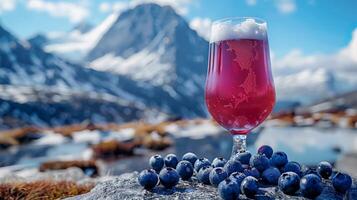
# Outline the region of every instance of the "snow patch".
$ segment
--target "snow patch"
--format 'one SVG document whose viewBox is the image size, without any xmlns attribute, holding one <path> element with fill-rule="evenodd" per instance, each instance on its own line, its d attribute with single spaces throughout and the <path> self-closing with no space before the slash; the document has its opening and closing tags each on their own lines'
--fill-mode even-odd
<svg viewBox="0 0 357 200">
<path fill-rule="evenodd" d="M 192 123 L 187 126 L 182 127 L 176 124 L 171 124 L 166 127 L 166 130 L 171 133 L 176 137 L 188 137 L 194 139 L 201 139 L 207 136 L 212 135 L 218 134 L 225 130 L 222 129 L 222 128 L 214 124 L 213 122 L 209 121 L 205 121 L 199 124 Z"/>
</svg>

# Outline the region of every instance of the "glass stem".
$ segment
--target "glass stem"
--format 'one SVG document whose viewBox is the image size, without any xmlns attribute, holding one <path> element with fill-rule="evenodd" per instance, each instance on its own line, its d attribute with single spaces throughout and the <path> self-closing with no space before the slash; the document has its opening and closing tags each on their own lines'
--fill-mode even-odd
<svg viewBox="0 0 357 200">
<path fill-rule="evenodd" d="M 244 135 L 234 135 L 233 138 L 233 142 L 232 155 L 231 155 L 232 157 L 238 153 L 241 153 L 246 151 L 246 137 L 248 136 Z"/>
</svg>

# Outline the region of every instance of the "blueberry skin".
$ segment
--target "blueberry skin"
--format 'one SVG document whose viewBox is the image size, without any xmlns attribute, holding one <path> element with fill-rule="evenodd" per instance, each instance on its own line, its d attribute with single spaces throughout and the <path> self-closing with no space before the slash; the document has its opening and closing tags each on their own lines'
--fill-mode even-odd
<svg viewBox="0 0 357 200">
<path fill-rule="evenodd" d="M 227 160 L 222 157 L 217 157 L 219 158 L 215 158 L 212 163 L 212 166 L 215 167 L 224 167 L 224 166 L 227 162 Z"/>
<path fill-rule="evenodd" d="M 264 145 L 260 147 L 259 147 L 257 151 L 258 154 L 262 154 L 262 155 L 264 154 L 267 158 L 271 158 L 272 154 L 273 156 L 273 151 L 272 147 L 271 147 L 268 145 Z"/>
<path fill-rule="evenodd" d="M 157 172 L 160 172 L 161 168 L 162 169 L 164 165 L 164 160 L 161 155 L 156 154 L 156 155 L 150 157 L 149 162 L 150 166 Z"/>
<path fill-rule="evenodd" d="M 277 168 L 273 167 L 269 167 L 268 169 L 264 170 L 264 172 L 262 174 L 262 178 L 265 183 L 273 185 L 277 185 L 278 184 L 278 180 L 281 174 L 279 170 Z"/>
<path fill-rule="evenodd" d="M 218 168 L 215 168 L 211 171 L 209 175 L 209 179 L 211 184 L 212 185 L 216 187 L 220 184 L 219 183 L 226 179 L 228 176 L 227 172 L 221 167 L 216 167 Z"/>
<path fill-rule="evenodd" d="M 257 194 L 259 189 L 258 182 L 259 181 L 255 178 L 251 176 L 247 176 L 242 182 L 241 185 L 241 191 L 246 197 L 254 199 L 255 194 Z"/>
<path fill-rule="evenodd" d="M 259 172 L 263 172 L 265 169 L 269 168 L 270 164 L 269 166 L 269 159 L 263 154 L 259 154 L 252 156 L 250 160 L 250 163 L 251 167 L 255 167 Z"/>
<path fill-rule="evenodd" d="M 341 192 L 339 193 L 344 193 L 351 188 L 352 182 L 352 178 L 347 174 L 338 172 L 332 179 L 332 184 L 336 191 Z"/>
<path fill-rule="evenodd" d="M 292 161 L 289 162 L 284 166 L 282 171 L 285 172 L 293 172 L 299 175 L 300 177 L 301 175 L 301 165 L 299 163 Z"/>
<path fill-rule="evenodd" d="M 280 151 L 273 153 L 272 157 L 270 159 L 270 163 L 273 167 L 274 166 L 278 168 L 281 168 L 282 167 L 288 163 L 288 158 L 286 154 L 283 152 Z"/>
<path fill-rule="evenodd" d="M 258 179 L 260 178 L 260 173 L 257 169 L 253 167 L 254 168 L 248 169 L 244 169 L 243 173 L 247 176 L 252 176 Z"/>
<path fill-rule="evenodd" d="M 245 151 L 247 152 L 237 153 L 234 157 L 234 159 L 239 160 L 237 161 L 241 162 L 242 165 L 249 165 L 250 159 L 252 155 L 251 154 L 249 151 Z"/>
<path fill-rule="evenodd" d="M 187 180 L 191 178 L 193 174 L 194 170 L 192 164 L 188 161 L 184 160 L 179 162 L 176 168 L 177 173 L 179 174 L 182 180 Z"/>
<path fill-rule="evenodd" d="M 231 179 L 232 178 L 228 178 L 224 180 L 218 185 L 218 192 L 221 198 L 225 200 L 235 200 L 239 198 L 240 190 L 240 188 L 237 182 L 236 181 Z"/>
<path fill-rule="evenodd" d="M 225 165 L 224 164 L 224 169 L 227 173 L 229 175 L 233 173 L 234 172 L 243 172 L 243 168 L 240 162 L 239 161 L 230 159 L 230 161 L 229 159 Z"/>
<path fill-rule="evenodd" d="M 174 154 L 169 154 L 165 156 L 164 162 L 166 167 L 170 167 L 175 169 L 179 161 L 178 160 L 176 155 Z"/>
<path fill-rule="evenodd" d="M 159 175 L 159 178 L 162 185 L 166 188 L 172 188 L 178 184 L 180 176 L 179 175 L 176 171 L 176 170 L 170 167 L 165 167 L 167 168 L 162 169 Z"/>
<path fill-rule="evenodd" d="M 184 160 L 189 161 L 192 165 L 193 167 L 195 163 L 198 158 L 194 153 L 190 152 L 189 152 L 185 154 L 184 154 L 182 158 L 182 160 Z"/>
<path fill-rule="evenodd" d="M 244 174 L 240 172 L 236 172 L 232 173 L 229 177 L 229 179 L 236 181 L 238 184 L 240 189 L 240 187 L 242 182 L 247 176 Z"/>
<path fill-rule="evenodd" d="M 299 175 L 294 172 L 285 172 L 280 176 L 278 181 L 278 185 L 281 191 L 286 194 L 291 195 L 295 194 L 299 189 L 300 179 Z"/>
<path fill-rule="evenodd" d="M 303 196 L 309 198 L 313 199 L 314 198 L 321 194 L 323 188 L 320 177 L 314 174 L 307 174 L 309 175 L 305 175 L 300 181 L 300 189 Z"/>
<path fill-rule="evenodd" d="M 213 169 L 211 166 L 203 166 L 200 170 L 197 175 L 197 178 L 201 183 L 209 185 L 210 183 L 209 177 L 210 173 Z"/>
<path fill-rule="evenodd" d="M 211 164 L 211 162 L 206 158 L 200 158 L 199 160 L 198 158 L 194 164 L 194 168 L 196 172 L 199 172 L 202 167 L 206 166 L 210 166 Z"/>
<path fill-rule="evenodd" d="M 139 174 L 138 179 L 139 184 L 145 188 L 146 190 L 150 190 L 154 188 L 158 183 L 159 182 L 159 178 L 155 171 L 152 169 L 147 169 L 149 170 L 144 170 Z"/>
<path fill-rule="evenodd" d="M 332 166 L 329 162 L 325 161 L 323 161 L 319 163 L 317 168 L 317 172 L 318 172 L 320 176 L 326 179 L 327 179 L 331 176 L 332 172 Z"/>
</svg>

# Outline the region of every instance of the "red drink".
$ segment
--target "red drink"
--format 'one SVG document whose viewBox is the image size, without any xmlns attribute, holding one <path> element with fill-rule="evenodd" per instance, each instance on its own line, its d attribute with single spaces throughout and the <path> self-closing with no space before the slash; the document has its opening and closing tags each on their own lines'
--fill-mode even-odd
<svg viewBox="0 0 357 200">
<path fill-rule="evenodd" d="M 246 134 L 252 129 L 256 127 L 265 120 L 272 110 L 275 102 L 275 92 L 273 80 L 271 74 L 270 67 L 269 48 L 267 40 L 255 39 L 233 39 L 213 42 L 210 43 L 209 65 L 206 86 L 206 103 L 209 111 L 215 120 L 222 126 L 228 130 L 233 134 Z"/>
</svg>

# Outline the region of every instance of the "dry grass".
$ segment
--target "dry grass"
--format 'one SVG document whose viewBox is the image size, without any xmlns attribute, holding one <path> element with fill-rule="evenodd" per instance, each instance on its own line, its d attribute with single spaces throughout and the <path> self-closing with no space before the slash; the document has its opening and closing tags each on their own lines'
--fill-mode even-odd
<svg viewBox="0 0 357 200">
<path fill-rule="evenodd" d="M 102 159 L 115 158 L 125 156 L 130 156 L 134 155 L 134 148 L 138 146 L 136 143 L 132 142 L 125 143 L 114 140 L 110 140 L 110 141 L 101 142 L 101 143 L 93 145 L 92 148 L 94 155 L 92 155 L 96 158 L 104 158 Z"/>
<path fill-rule="evenodd" d="M 84 173 L 93 177 L 100 175 L 99 174 L 99 169 L 95 161 L 93 160 L 85 160 L 81 161 L 51 161 L 45 162 L 40 165 L 39 170 L 42 172 L 50 170 L 61 170 L 69 168 L 74 167 L 80 168 Z"/>
<path fill-rule="evenodd" d="M 3 200 L 48 200 L 61 199 L 87 193 L 95 186 L 91 184 L 85 185 L 80 185 L 73 182 L 63 181 L 58 182 L 46 181 L 34 181 L 36 182 L 22 183 L 12 183 L 0 184 L 0 199 Z"/>
<path fill-rule="evenodd" d="M 0 133 L 0 149 L 3 148 L 7 148 L 14 145 L 25 144 L 37 139 L 41 137 L 40 131 L 42 130 L 36 127 L 24 127 L 22 128 L 14 129 L 1 132 Z"/>
<path fill-rule="evenodd" d="M 48 129 L 51 130 L 55 131 L 54 132 L 62 135 L 66 137 L 71 137 L 74 132 L 77 132 L 85 130 L 99 130 L 103 129 L 99 126 L 91 123 L 83 123 L 81 124 L 76 124 L 64 126 L 60 126 Z"/>
<path fill-rule="evenodd" d="M 157 150 L 161 150 L 166 148 L 172 145 L 172 141 L 167 137 L 168 133 L 166 130 L 166 127 L 172 124 L 183 127 L 193 124 L 197 125 L 203 123 L 206 119 L 196 119 L 194 120 L 184 120 L 168 121 L 155 124 L 146 123 L 141 121 L 125 123 L 123 124 L 107 123 L 109 124 L 99 124 L 85 123 L 69 125 L 65 126 L 61 126 L 49 128 L 27 127 L 16 129 L 0 132 L 0 149 L 4 149 L 15 145 L 19 145 L 27 143 L 35 140 L 37 136 L 40 136 L 39 133 L 45 131 L 52 131 L 67 137 L 71 138 L 74 133 L 85 130 L 94 130 L 117 131 L 130 128 L 134 129 L 134 140 L 137 146 L 143 146 L 152 149 Z M 152 137 L 154 133 L 155 137 Z M 114 147 L 109 147 L 112 149 Z M 106 144 L 103 146 L 107 146 Z"/>
</svg>

